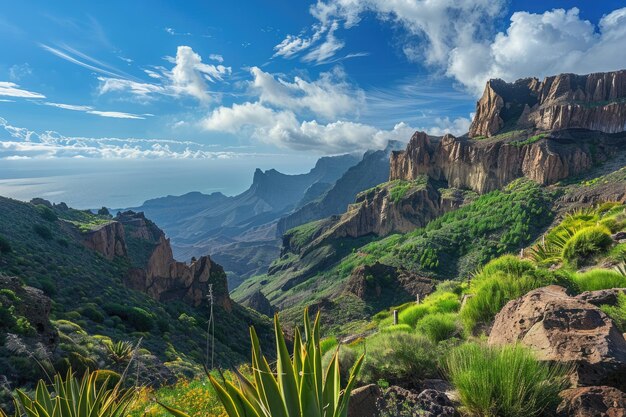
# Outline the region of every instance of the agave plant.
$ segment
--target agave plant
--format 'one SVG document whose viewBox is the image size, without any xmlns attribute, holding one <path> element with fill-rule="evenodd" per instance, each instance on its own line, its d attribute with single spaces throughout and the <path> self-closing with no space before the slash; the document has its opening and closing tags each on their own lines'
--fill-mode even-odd
<svg viewBox="0 0 626 417">
<path fill-rule="evenodd" d="M 113 342 L 107 340 L 104 344 L 106 348 L 108 354 L 111 359 L 117 364 L 124 363 L 130 361 L 133 355 L 135 347 L 131 342 L 123 341 Z"/>
<path fill-rule="evenodd" d="M 134 397 L 134 391 L 121 392 L 119 384 L 112 389 L 108 389 L 108 377 L 104 382 L 100 381 L 98 371 L 92 373 L 86 372 L 81 380 L 77 379 L 70 369 L 65 378 L 57 374 L 50 389 L 41 379 L 36 388 L 34 398 L 30 397 L 21 390 L 17 390 L 15 417 L 119 417 L 123 416 Z M 0 416 L 6 417 L 5 413 L 0 410 Z"/>
<path fill-rule="evenodd" d="M 255 330 L 251 327 L 253 379 L 249 379 L 236 371 L 238 386 L 225 379 L 222 384 L 210 375 L 210 380 L 229 417 L 346 417 L 351 392 L 363 361 L 364 355 L 358 359 L 351 372 L 345 388 L 341 389 L 340 370 L 337 351 L 325 372 L 322 368 L 322 354 L 320 346 L 319 312 L 312 326 L 306 309 L 304 315 L 304 340 L 298 328 L 295 332 L 293 357 L 289 354 L 278 316 L 274 318 L 277 353 L 276 371 L 274 371 L 267 360 L 262 354 Z M 175 417 L 189 417 L 184 412 L 165 406 Z"/>
</svg>

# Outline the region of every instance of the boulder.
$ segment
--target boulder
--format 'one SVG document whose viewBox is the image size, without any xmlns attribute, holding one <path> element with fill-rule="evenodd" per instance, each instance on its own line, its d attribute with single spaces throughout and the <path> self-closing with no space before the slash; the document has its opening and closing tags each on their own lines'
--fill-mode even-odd
<svg viewBox="0 0 626 417">
<path fill-rule="evenodd" d="M 496 317 L 489 338 L 489 344 L 507 344 L 519 342 L 533 349 L 541 360 L 567 363 L 577 366 L 572 377 L 573 383 L 579 386 L 610 385 L 622 389 L 626 386 L 626 341 L 611 319 L 597 307 L 581 299 L 569 296 L 563 287 L 554 285 L 533 290 L 520 298 L 508 302 Z"/>
<path fill-rule="evenodd" d="M 351 394 L 348 410 L 348 417 L 378 417 L 379 413 L 377 407 L 377 401 L 381 395 L 381 390 L 377 384 L 370 384 L 353 390 Z"/>
<path fill-rule="evenodd" d="M 247 299 L 245 300 L 244 305 L 256 311 L 269 317 L 272 317 L 277 310 L 269 301 L 261 291 L 257 290 Z"/>
<path fill-rule="evenodd" d="M 453 404 L 445 393 L 432 389 L 426 389 L 419 393 L 396 386 L 392 386 L 386 390 L 382 396 L 377 400 L 377 407 L 382 415 L 398 417 L 453 417 L 457 415 Z"/>
<path fill-rule="evenodd" d="M 595 291 L 587 291 L 582 293 L 576 297 L 578 299 L 596 306 L 606 305 L 615 306 L 618 302 L 618 295 L 622 294 L 626 295 L 626 288 L 614 288 L 612 289 L 607 289 Z"/>
<path fill-rule="evenodd" d="M 626 394 L 612 387 L 602 386 L 595 386 L 593 387 L 584 387 L 565 390 L 560 394 L 563 400 L 557 410 L 557 417 L 626 417 Z"/>
</svg>

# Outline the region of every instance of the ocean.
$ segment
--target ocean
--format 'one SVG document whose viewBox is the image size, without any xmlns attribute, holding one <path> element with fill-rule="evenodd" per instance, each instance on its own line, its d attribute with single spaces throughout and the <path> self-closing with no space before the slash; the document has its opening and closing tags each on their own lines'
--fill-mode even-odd
<svg viewBox="0 0 626 417">
<path fill-rule="evenodd" d="M 236 195 L 250 186 L 255 168 L 267 169 L 274 168 L 281 172 L 292 174 L 308 172 L 315 164 L 317 158 L 313 156 L 298 156 L 280 157 L 272 156 L 248 156 L 229 159 L 123 160 L 87 159 L 64 159 L 0 160 L 0 196 L 26 201 L 34 197 L 42 197 L 55 203 L 64 202 L 73 208 L 84 209 L 105 207 L 116 208 L 140 206 L 147 199 L 171 195 L 179 195 L 194 191 L 206 193 L 221 192 L 227 195 Z"/>
</svg>

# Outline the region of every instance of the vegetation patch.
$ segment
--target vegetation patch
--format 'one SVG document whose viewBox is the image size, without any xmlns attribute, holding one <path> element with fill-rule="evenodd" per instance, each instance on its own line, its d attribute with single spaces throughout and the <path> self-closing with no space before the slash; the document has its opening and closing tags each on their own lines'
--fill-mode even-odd
<svg viewBox="0 0 626 417">
<path fill-rule="evenodd" d="M 447 360 L 447 370 L 451 381 L 457 390 L 465 412 L 471 415 L 482 416 L 533 417 L 553 413 L 560 401 L 559 393 L 569 385 L 568 376 L 570 368 L 538 361 L 531 351 L 519 345 L 512 345 L 500 347 L 488 346 L 475 343 L 469 343 L 452 350 Z"/>
</svg>

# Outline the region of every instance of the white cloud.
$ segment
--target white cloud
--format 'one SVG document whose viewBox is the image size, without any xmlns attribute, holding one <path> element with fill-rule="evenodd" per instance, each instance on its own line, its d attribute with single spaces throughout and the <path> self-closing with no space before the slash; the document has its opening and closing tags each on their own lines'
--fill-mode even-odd
<svg viewBox="0 0 626 417">
<path fill-rule="evenodd" d="M 223 63 L 224 61 L 224 59 L 222 55 L 216 54 L 210 54 L 209 57 L 209 59 L 216 61 L 220 63 Z"/>
<path fill-rule="evenodd" d="M 347 121 L 340 121 L 324 124 L 315 120 L 299 122 L 294 113 L 288 110 L 272 110 L 259 102 L 235 104 L 230 107 L 220 107 L 212 111 L 201 123 L 205 130 L 227 132 L 233 134 L 243 134 L 259 141 L 280 147 L 303 151 L 312 150 L 328 154 L 360 150 L 382 148 L 390 140 L 408 141 L 415 130 L 426 130 L 429 134 L 440 135 L 447 133 L 460 134 L 467 132 L 470 120 L 461 118 L 451 121 L 447 119 L 437 119 L 435 127 L 416 129 L 404 123 L 397 123 L 392 130 L 382 130 L 370 125 Z"/>
<path fill-rule="evenodd" d="M 98 115 L 98 116 L 110 118 L 131 119 L 145 119 L 144 115 L 138 115 L 129 113 L 114 111 L 104 111 L 92 110 L 86 112 L 89 114 Z"/>
<path fill-rule="evenodd" d="M 334 33 L 339 27 L 338 23 L 334 21 L 327 30 L 325 40 L 320 44 L 314 47 L 303 57 L 303 61 L 308 62 L 324 63 L 334 56 L 336 52 L 340 50 L 344 47 L 345 43 L 335 37 Z"/>
<path fill-rule="evenodd" d="M 312 28 L 314 36 L 308 39 L 302 35 L 288 35 L 276 48 L 276 56 L 291 57 L 307 49 L 313 59 L 324 51 L 314 49 L 324 35 L 329 32 L 333 23 L 338 22 L 349 28 L 359 23 L 363 13 L 372 12 L 382 21 L 392 23 L 403 29 L 402 49 L 409 60 L 454 78 L 475 95 L 479 95 L 488 79 L 498 77 L 509 81 L 528 76 L 542 77 L 565 72 L 585 73 L 615 70 L 626 67 L 626 54 L 620 53 L 626 43 L 626 8 L 618 9 L 602 17 L 597 26 L 581 18 L 578 9 L 555 9 L 540 13 L 518 11 L 512 14 L 509 27 L 503 32 L 496 33 L 494 27 L 496 20 L 504 15 L 508 1 L 503 0 L 411 0 L 330 0 L 317 2 L 309 11 L 318 21 Z M 339 45 L 342 41 L 335 39 L 323 55 L 327 61 L 334 55 L 332 44 Z"/>
<path fill-rule="evenodd" d="M 33 98 L 31 99 L 46 98 L 43 94 L 26 90 L 19 88 L 19 85 L 11 82 L 0 81 L 0 96 L 4 96 L 24 98 Z"/>
<path fill-rule="evenodd" d="M 209 102 L 212 98 L 208 91 L 207 82 L 223 81 L 224 77 L 231 74 L 231 67 L 227 67 L 221 64 L 215 65 L 203 63 L 201 56 L 188 46 L 178 46 L 176 57 L 166 57 L 167 61 L 175 64 L 171 70 L 161 67 L 154 67 L 150 69 L 144 69 L 145 73 L 152 78 L 161 82 L 159 84 L 136 81 L 126 78 L 98 77 L 101 82 L 99 89 L 100 95 L 113 92 L 128 93 L 144 100 L 155 94 L 167 95 L 176 97 L 187 96 L 193 97 L 202 102 Z"/>
<path fill-rule="evenodd" d="M 91 106 L 81 105 L 74 105 L 59 103 L 49 102 L 45 102 L 41 104 L 43 104 L 47 106 L 55 107 L 68 110 L 78 111 L 82 111 L 84 112 L 89 111 L 93 109 Z"/>
<path fill-rule="evenodd" d="M 101 138 L 67 137 L 56 132 L 49 131 L 42 133 L 38 133 L 25 128 L 11 126 L 5 119 L 0 118 L 0 159 L 14 160 L 21 159 L 50 158 L 95 158 L 118 159 L 223 159 L 235 158 L 244 154 L 240 154 L 228 151 L 207 151 L 205 145 L 196 142 L 161 139 L 115 138 Z"/>
<path fill-rule="evenodd" d="M 23 78 L 32 74 L 32 69 L 28 63 L 18 64 L 12 65 L 9 69 L 9 78 L 13 81 L 19 81 Z"/>
<path fill-rule="evenodd" d="M 125 77 L 126 75 L 122 72 L 111 66 L 68 46 L 54 47 L 44 44 L 39 44 L 43 49 L 67 61 L 91 70 L 104 75 L 115 77 Z"/>
<path fill-rule="evenodd" d="M 342 115 L 357 113 L 364 103 L 364 92 L 348 83 L 344 72 L 337 68 L 330 72 L 321 73 L 319 79 L 314 81 L 307 81 L 299 77 L 295 77 L 293 82 L 290 82 L 263 71 L 257 67 L 253 67 L 250 71 L 254 77 L 251 85 L 254 91 L 258 93 L 259 98 L 262 103 L 270 104 L 285 109 L 298 110 L 307 110 L 326 119 L 332 119 Z"/>
<path fill-rule="evenodd" d="M 626 8 L 616 10 L 600 19 L 598 29 L 590 22 L 580 18 L 578 9 L 573 8 L 569 10 L 557 9 L 540 14 L 517 12 L 511 16 L 511 23 L 506 32 L 498 33 L 492 41 L 474 43 L 471 48 L 457 47 L 452 52 L 447 72 L 473 91 L 478 95 L 483 91 L 485 81 L 491 78 L 502 78 L 508 81 L 530 76 L 543 77 L 560 73 L 569 72 L 580 74 L 622 69 L 626 67 L 626 55 L 615 51 L 621 51 L 626 43 Z"/>
<path fill-rule="evenodd" d="M 124 112 L 114 111 L 105 111 L 95 110 L 92 106 L 84 105 L 74 105 L 61 103 L 49 102 L 43 102 L 41 104 L 62 109 L 74 111 L 79 111 L 84 112 L 88 114 L 97 115 L 103 117 L 113 118 L 128 119 L 145 119 L 145 116 L 153 116 L 148 114 L 138 115 Z"/>
</svg>

